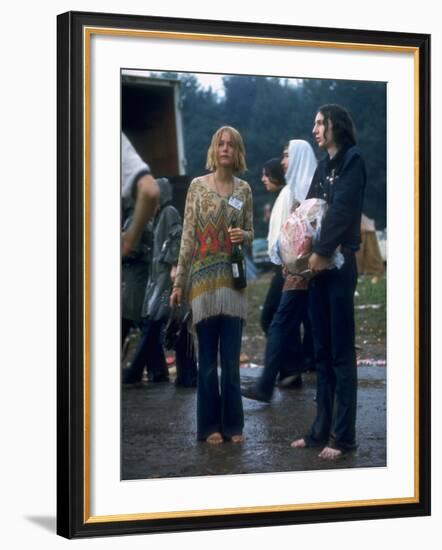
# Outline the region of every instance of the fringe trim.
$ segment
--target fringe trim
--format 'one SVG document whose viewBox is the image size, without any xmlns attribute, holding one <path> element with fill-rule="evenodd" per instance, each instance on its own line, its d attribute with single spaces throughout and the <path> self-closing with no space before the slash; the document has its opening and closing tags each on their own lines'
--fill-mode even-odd
<svg viewBox="0 0 442 550">
<path fill-rule="evenodd" d="M 192 315 L 192 323 L 195 325 L 202 320 L 211 317 L 218 315 L 224 315 L 242 318 L 245 322 L 247 311 L 247 300 L 245 291 L 240 291 L 229 288 L 219 288 L 213 291 L 203 293 L 191 301 Z"/>
</svg>

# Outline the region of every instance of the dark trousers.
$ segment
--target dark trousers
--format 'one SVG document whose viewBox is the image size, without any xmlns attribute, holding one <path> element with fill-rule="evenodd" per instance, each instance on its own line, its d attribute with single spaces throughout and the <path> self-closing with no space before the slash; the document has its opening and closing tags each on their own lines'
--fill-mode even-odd
<svg viewBox="0 0 442 550">
<path fill-rule="evenodd" d="M 123 348 L 126 339 L 130 331 L 130 329 L 134 326 L 134 322 L 130 319 L 122 318 L 121 323 L 121 345 Z"/>
<path fill-rule="evenodd" d="M 142 332 L 133 359 L 129 368 L 124 372 L 123 383 L 136 383 L 141 381 L 144 369 L 146 366 L 153 379 L 167 379 L 168 375 L 168 371 L 162 346 L 161 333 L 165 321 L 154 321 L 146 317 L 143 321 Z"/>
<path fill-rule="evenodd" d="M 257 391 L 260 396 L 266 399 L 270 399 L 273 393 L 277 375 L 280 370 L 282 365 L 287 362 L 287 357 L 290 357 L 291 365 L 297 365 L 298 369 L 292 369 L 291 374 L 293 374 L 301 371 L 302 364 L 300 334 L 300 324 L 307 309 L 308 299 L 308 290 L 289 290 L 282 293 L 278 308 L 274 315 L 268 331 L 264 367 L 263 372 L 257 384 Z"/>
<path fill-rule="evenodd" d="M 190 387 L 195 387 L 197 384 L 197 365 L 194 344 L 192 335 L 188 331 L 187 327 L 183 327 L 181 331 L 175 346 L 175 355 L 177 376 L 175 382 L 175 386 Z"/>
<path fill-rule="evenodd" d="M 199 440 L 204 440 L 214 432 L 219 432 L 226 438 L 242 434 L 244 423 L 244 419 L 240 386 L 240 355 L 242 331 L 242 320 L 238 318 L 219 315 L 204 320 L 195 325 L 198 339 L 198 372 L 197 395 L 197 436 Z M 217 367 L 218 349 L 220 354 L 221 372 L 221 383 L 219 387 Z"/>
<path fill-rule="evenodd" d="M 354 253 L 348 252 L 345 256 L 345 262 L 341 269 L 333 269 L 320 274 L 312 282 L 310 289 L 310 307 L 316 356 L 317 388 L 317 416 L 305 441 L 311 445 L 330 444 L 339 450 L 349 450 L 355 448 L 356 441 L 355 432 L 357 397 L 357 381 L 355 345 L 354 306 L 354 294 L 357 282 L 357 271 Z"/>
<path fill-rule="evenodd" d="M 298 325 L 291 324 L 291 333 L 286 346 L 287 353 L 281 358 L 279 370 L 280 376 L 280 380 L 299 371 L 301 365 L 307 362 L 311 364 L 314 352 L 313 347 L 313 341 L 311 325 L 308 309 L 308 301 L 306 300 L 300 317 L 298 317 Z M 261 327 L 267 337 L 274 317 L 278 310 L 283 293 L 282 290 L 284 283 L 281 266 L 275 266 L 274 271 L 274 275 L 271 281 L 263 306 L 261 317 Z M 301 323 L 303 326 L 303 335 L 301 338 Z"/>
<path fill-rule="evenodd" d="M 303 334 L 301 347 L 302 359 L 305 367 L 314 367 L 314 347 L 312 327 L 311 323 L 310 314 L 309 300 L 307 300 L 304 308 L 302 318 Z"/>
<path fill-rule="evenodd" d="M 267 335 L 269 327 L 278 308 L 281 297 L 284 280 L 282 273 L 282 267 L 277 265 L 274 268 L 274 274 L 271 280 L 264 302 L 260 320 L 263 332 Z"/>
</svg>

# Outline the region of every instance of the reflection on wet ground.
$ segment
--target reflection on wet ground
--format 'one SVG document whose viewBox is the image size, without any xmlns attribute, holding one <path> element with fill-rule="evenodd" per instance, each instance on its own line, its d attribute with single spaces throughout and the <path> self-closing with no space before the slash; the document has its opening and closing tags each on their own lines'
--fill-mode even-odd
<svg viewBox="0 0 442 550">
<path fill-rule="evenodd" d="M 359 447 L 357 451 L 334 462 L 325 462 L 317 457 L 318 449 L 293 450 L 289 442 L 307 432 L 315 413 L 315 373 L 304 374 L 304 386 L 300 389 L 276 389 L 271 405 L 243 399 L 245 419 L 244 442 L 239 445 L 228 443 L 212 446 L 196 441 L 196 390 L 177 388 L 172 383 L 147 384 L 139 389 L 122 389 L 122 479 L 137 479 L 204 476 L 346 468 L 386 467 L 386 371 L 385 367 L 366 366 L 358 368 L 359 381 L 357 430 Z M 261 368 L 241 368 L 241 379 L 244 386 L 250 385 L 261 372 Z"/>
</svg>

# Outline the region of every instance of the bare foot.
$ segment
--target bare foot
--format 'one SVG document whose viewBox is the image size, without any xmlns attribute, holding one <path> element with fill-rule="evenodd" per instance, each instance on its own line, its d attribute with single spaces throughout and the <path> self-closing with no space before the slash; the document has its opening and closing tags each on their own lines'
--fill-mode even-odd
<svg viewBox="0 0 442 550">
<path fill-rule="evenodd" d="M 295 440 L 291 443 L 291 447 L 294 448 L 306 448 L 307 445 L 305 439 L 303 438 Z"/>
<path fill-rule="evenodd" d="M 224 440 L 222 436 L 219 432 L 215 432 L 206 438 L 206 442 L 209 444 L 216 445 L 220 444 L 224 442 Z"/>
<path fill-rule="evenodd" d="M 231 442 L 236 444 L 241 443 L 245 440 L 244 439 L 243 435 L 239 434 L 237 435 L 233 435 L 231 438 Z"/>
<path fill-rule="evenodd" d="M 332 447 L 325 447 L 318 456 L 323 459 L 328 460 L 336 460 L 336 459 L 341 457 L 343 453 L 340 450 L 331 448 Z"/>
</svg>

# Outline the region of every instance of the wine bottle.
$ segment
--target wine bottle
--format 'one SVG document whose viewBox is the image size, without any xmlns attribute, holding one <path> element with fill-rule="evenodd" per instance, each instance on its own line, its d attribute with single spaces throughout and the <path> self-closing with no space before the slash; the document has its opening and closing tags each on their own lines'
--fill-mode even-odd
<svg viewBox="0 0 442 550">
<path fill-rule="evenodd" d="M 247 285 L 246 275 L 245 260 L 244 253 L 242 247 L 238 242 L 232 245 L 231 259 L 231 263 L 233 279 L 234 288 L 239 290 L 245 288 Z"/>
</svg>

